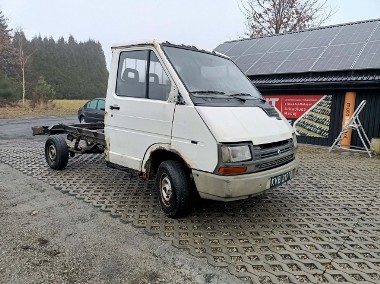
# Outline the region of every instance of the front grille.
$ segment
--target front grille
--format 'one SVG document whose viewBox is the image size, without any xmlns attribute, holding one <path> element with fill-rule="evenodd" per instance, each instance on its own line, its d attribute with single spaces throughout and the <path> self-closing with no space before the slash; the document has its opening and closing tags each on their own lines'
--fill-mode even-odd
<svg viewBox="0 0 380 284">
<path fill-rule="evenodd" d="M 286 139 L 288 140 L 279 141 L 277 142 L 253 146 L 252 153 L 253 158 L 255 165 L 254 171 L 256 172 L 265 170 L 277 167 L 285 164 L 291 162 L 294 158 L 294 145 L 292 139 Z"/>
<path fill-rule="evenodd" d="M 294 150 L 294 146 L 292 138 L 287 140 L 285 140 L 273 143 L 265 144 L 261 145 L 253 146 L 253 157 L 255 161 L 278 156 Z"/>
<path fill-rule="evenodd" d="M 256 167 L 256 171 L 261 171 L 266 170 L 280 166 L 284 165 L 293 160 L 294 160 L 294 154 L 292 154 L 285 157 L 268 162 L 262 163 L 257 165 Z"/>
</svg>

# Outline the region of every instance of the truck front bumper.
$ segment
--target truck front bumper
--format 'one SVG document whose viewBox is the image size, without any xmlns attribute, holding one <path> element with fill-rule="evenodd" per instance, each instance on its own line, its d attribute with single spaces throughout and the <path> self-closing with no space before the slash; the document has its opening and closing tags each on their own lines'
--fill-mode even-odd
<svg viewBox="0 0 380 284">
<path fill-rule="evenodd" d="M 296 174 L 299 167 L 299 161 L 297 158 L 289 163 L 280 167 L 256 173 L 230 176 L 225 176 L 204 172 L 197 170 L 192 170 L 195 183 L 198 191 L 201 197 L 207 199 L 223 201 L 230 201 L 242 199 L 259 194 L 270 188 L 270 184 L 271 178 L 289 172 L 291 180 Z"/>
</svg>

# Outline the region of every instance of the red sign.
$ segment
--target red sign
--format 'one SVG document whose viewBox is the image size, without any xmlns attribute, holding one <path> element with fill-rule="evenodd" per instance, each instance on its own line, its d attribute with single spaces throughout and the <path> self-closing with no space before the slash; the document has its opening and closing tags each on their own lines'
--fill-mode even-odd
<svg viewBox="0 0 380 284">
<path fill-rule="evenodd" d="M 286 118 L 291 119 L 296 119 L 300 117 L 321 99 L 322 99 L 323 95 L 283 95 L 279 96 L 273 95 L 265 96 L 265 98 L 268 102 L 279 110 Z"/>
</svg>

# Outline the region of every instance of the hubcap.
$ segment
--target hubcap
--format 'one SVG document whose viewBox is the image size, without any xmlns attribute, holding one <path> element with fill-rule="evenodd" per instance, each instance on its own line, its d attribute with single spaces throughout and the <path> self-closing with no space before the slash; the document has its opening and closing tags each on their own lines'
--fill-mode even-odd
<svg viewBox="0 0 380 284">
<path fill-rule="evenodd" d="M 172 188 L 171 183 L 169 177 L 165 174 L 164 173 L 161 177 L 160 187 L 161 193 L 161 198 L 166 207 L 168 205 L 169 207 L 172 196 Z"/>
<path fill-rule="evenodd" d="M 55 149 L 54 145 L 49 145 L 48 150 L 48 154 L 49 158 L 51 161 L 55 161 L 56 157 L 56 147 Z"/>
</svg>

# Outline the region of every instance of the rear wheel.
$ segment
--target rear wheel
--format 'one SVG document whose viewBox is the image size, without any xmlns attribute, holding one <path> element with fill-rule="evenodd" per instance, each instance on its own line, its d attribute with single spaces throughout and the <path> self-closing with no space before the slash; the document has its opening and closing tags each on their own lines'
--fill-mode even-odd
<svg viewBox="0 0 380 284">
<path fill-rule="evenodd" d="M 161 208 L 167 216 L 174 218 L 180 217 L 186 215 L 190 209 L 192 201 L 189 171 L 180 161 L 169 160 L 161 163 L 158 170 L 156 178 L 156 189 L 159 191 Z"/>
<path fill-rule="evenodd" d="M 69 157 L 69 152 L 68 147 L 64 138 L 60 136 L 53 135 L 48 138 L 45 144 L 45 157 L 48 164 L 51 168 L 56 170 L 60 170 L 64 169 L 67 165 Z"/>
</svg>

